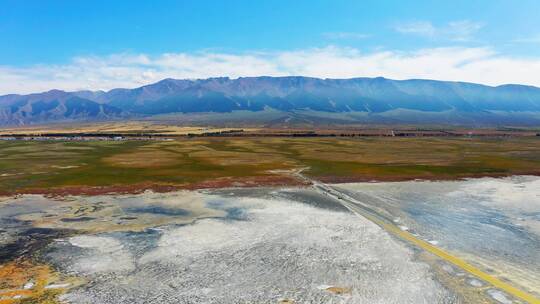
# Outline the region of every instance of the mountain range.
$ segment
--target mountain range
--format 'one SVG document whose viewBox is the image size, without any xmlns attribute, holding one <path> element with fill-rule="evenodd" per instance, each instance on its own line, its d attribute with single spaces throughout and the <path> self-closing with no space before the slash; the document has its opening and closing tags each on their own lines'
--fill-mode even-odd
<svg viewBox="0 0 540 304">
<path fill-rule="evenodd" d="M 224 120 L 236 113 L 246 113 L 259 114 L 271 112 L 277 115 L 251 115 L 253 119 L 267 117 L 282 123 L 298 120 L 335 123 L 431 123 L 477 125 L 540 125 L 540 88 L 521 85 L 503 85 L 495 87 L 471 83 L 428 80 L 394 80 L 381 78 L 323 79 L 297 76 L 287 77 L 268 77 L 264 76 L 232 79 L 227 77 L 189 80 L 165 79 L 156 83 L 132 89 L 113 89 L 109 91 L 83 91 L 67 92 L 58 90 L 26 95 L 13 94 L 0 96 L 0 125 L 21 125 L 62 121 L 86 121 L 148 117 L 165 114 L 183 117 L 187 114 L 204 113 L 221 113 Z"/>
</svg>

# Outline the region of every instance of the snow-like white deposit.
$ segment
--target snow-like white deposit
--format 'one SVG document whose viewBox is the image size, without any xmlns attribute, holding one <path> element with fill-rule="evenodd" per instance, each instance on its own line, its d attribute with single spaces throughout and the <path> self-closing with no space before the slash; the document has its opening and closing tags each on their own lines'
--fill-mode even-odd
<svg viewBox="0 0 540 304">
<path fill-rule="evenodd" d="M 322 209 L 291 201 L 271 199 L 208 196 L 214 206 L 226 210 L 244 210 L 241 219 L 219 218 L 202 219 L 185 226 L 164 226 L 152 243 L 146 236 L 118 233 L 114 235 L 82 236 L 69 239 L 70 243 L 87 253 L 73 255 L 68 271 L 76 271 L 81 275 L 88 276 L 92 282 L 91 286 L 73 290 L 64 298 L 71 303 L 276 303 L 285 299 L 293 300 L 297 303 L 451 303 L 457 300 L 433 279 L 427 265 L 412 260 L 412 252 L 372 223 L 349 213 Z M 138 254 L 132 254 L 125 248 L 148 248 Z"/>
<path fill-rule="evenodd" d="M 133 270 L 135 267 L 131 254 L 123 248 L 123 245 L 117 240 L 111 237 L 87 235 L 71 237 L 69 241 L 73 246 L 85 249 L 85 255 L 72 265 L 72 270 L 78 273 L 89 274 L 108 272 L 121 272 Z"/>
<path fill-rule="evenodd" d="M 448 193 L 448 196 L 465 197 L 473 197 L 487 205 L 513 209 L 526 212 L 540 212 L 540 178 L 531 176 L 516 176 L 514 177 L 504 178 L 498 179 L 492 178 L 472 179 L 462 185 L 458 190 Z"/>
</svg>

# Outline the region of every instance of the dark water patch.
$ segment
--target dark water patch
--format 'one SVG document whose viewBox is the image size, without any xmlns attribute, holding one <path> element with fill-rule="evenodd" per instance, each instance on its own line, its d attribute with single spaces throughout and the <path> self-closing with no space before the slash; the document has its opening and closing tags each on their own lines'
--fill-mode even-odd
<svg viewBox="0 0 540 304">
<path fill-rule="evenodd" d="M 215 199 L 213 199 L 206 202 L 206 207 L 213 209 L 219 210 L 223 210 L 224 209 L 226 204 L 227 204 L 227 201 L 223 200 Z"/>
<path fill-rule="evenodd" d="M 227 219 L 236 220 L 246 220 L 247 218 L 247 213 L 245 209 L 244 208 L 232 207 L 231 208 L 227 208 L 223 210 L 227 213 L 225 218 Z"/>
<path fill-rule="evenodd" d="M 283 190 L 276 193 L 275 196 L 284 199 L 302 203 L 319 208 L 324 209 L 335 211 L 349 212 L 349 210 L 342 205 L 334 199 L 333 199 L 314 191 L 304 190 L 297 190 L 291 191 Z"/>
<path fill-rule="evenodd" d="M 42 228 L 32 227 L 34 228 L 30 228 L 23 232 L 22 235 L 27 236 L 40 237 L 49 235 L 53 233 L 55 233 L 56 230 L 51 228 Z"/>
<path fill-rule="evenodd" d="M 146 229 L 142 231 L 115 232 L 104 234 L 108 236 L 113 237 L 121 242 L 124 248 L 128 250 L 134 257 L 139 258 L 150 251 L 158 247 L 158 242 L 161 236 L 162 232 L 156 229 Z"/>
<path fill-rule="evenodd" d="M 31 225 L 31 221 L 27 221 L 19 220 L 15 218 L 11 217 L 0 217 L 0 227 L 9 231 L 10 230 L 19 229 L 27 227 Z"/>
<path fill-rule="evenodd" d="M 19 241 L 15 241 L 15 242 L 10 243 L 0 246 L 0 264 L 2 264 L 18 258 L 23 257 L 23 252 L 29 252 L 23 247 L 25 247 L 23 243 Z"/>
<path fill-rule="evenodd" d="M 121 220 L 133 220 L 137 219 L 137 217 L 125 216 L 124 217 L 120 217 Z"/>
<path fill-rule="evenodd" d="M 225 219 L 234 220 L 246 220 L 248 216 L 247 210 L 245 208 L 229 206 L 231 204 L 224 200 L 216 199 L 212 199 L 214 200 L 211 200 L 206 203 L 206 207 L 217 210 L 220 210 L 226 212 Z"/>
<path fill-rule="evenodd" d="M 60 219 L 60 221 L 65 222 L 81 222 L 93 220 L 96 218 L 92 217 L 76 217 L 74 218 L 64 218 Z"/>
<path fill-rule="evenodd" d="M 34 228 L 33 228 L 29 228 L 19 232 L 14 238 L 12 242 L 0 246 L 0 264 L 16 259 L 26 257 L 37 257 L 41 254 L 41 250 L 45 248 L 48 244 L 58 238 L 66 237 L 72 235 L 73 231 L 65 229 Z"/>
<path fill-rule="evenodd" d="M 162 215 L 175 216 L 186 216 L 190 214 L 191 213 L 187 210 L 179 208 L 171 208 L 159 206 L 144 206 L 142 207 L 132 207 L 124 208 L 122 209 L 126 212 L 133 213 L 145 213 Z"/>
<path fill-rule="evenodd" d="M 89 212 L 90 213 L 96 212 L 101 210 L 105 208 L 102 203 L 100 203 L 90 206 L 83 206 L 78 208 L 74 213 L 75 214 L 81 214 Z"/>
<path fill-rule="evenodd" d="M 206 190 L 202 192 L 212 195 L 217 195 L 227 197 L 235 197 L 258 198 L 262 198 L 267 197 L 269 193 L 276 189 L 265 187 L 258 187 L 254 188 L 230 188 L 216 189 Z"/>
</svg>

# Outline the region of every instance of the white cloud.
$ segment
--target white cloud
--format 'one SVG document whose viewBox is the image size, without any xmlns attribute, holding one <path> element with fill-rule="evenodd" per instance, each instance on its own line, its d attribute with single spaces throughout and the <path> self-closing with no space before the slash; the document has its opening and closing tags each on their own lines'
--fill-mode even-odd
<svg viewBox="0 0 540 304">
<path fill-rule="evenodd" d="M 325 38 L 338 40 L 342 39 L 344 40 L 348 40 L 365 39 L 371 37 L 371 35 L 363 33 L 353 32 L 327 32 L 322 34 Z"/>
<path fill-rule="evenodd" d="M 78 57 L 64 65 L 38 65 L 26 67 L 0 66 L 0 94 L 40 92 L 55 88 L 64 90 L 99 89 L 108 89 L 120 87 L 135 87 L 155 82 L 164 78 L 202 78 L 224 76 L 232 77 L 269 75 L 274 76 L 299 75 L 326 78 L 375 77 L 380 76 L 397 79 L 419 78 L 475 82 L 493 85 L 508 83 L 519 83 L 540 86 L 540 58 L 519 58 L 502 55 L 487 47 L 479 48 L 456 47 L 424 49 L 410 52 L 396 51 L 381 51 L 364 53 L 357 49 L 328 46 L 329 47 L 277 52 L 256 52 L 237 54 L 210 52 L 188 53 L 170 53 L 154 56 L 143 54 L 118 54 L 102 57 Z"/>
<path fill-rule="evenodd" d="M 443 26 L 438 27 L 433 25 L 430 21 L 414 21 L 400 24 L 394 28 L 397 31 L 404 34 L 412 34 L 429 38 L 456 41 L 468 41 L 472 39 L 475 33 L 477 33 L 484 25 L 481 23 L 468 20 L 460 20 L 456 21 L 453 21 Z"/>
</svg>

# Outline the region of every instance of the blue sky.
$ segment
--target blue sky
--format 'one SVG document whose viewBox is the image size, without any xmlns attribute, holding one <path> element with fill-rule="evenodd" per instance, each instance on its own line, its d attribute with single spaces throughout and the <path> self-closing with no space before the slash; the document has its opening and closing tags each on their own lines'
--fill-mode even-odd
<svg viewBox="0 0 540 304">
<path fill-rule="evenodd" d="M 323 77 L 383 76 L 393 78 L 427 78 L 472 81 L 494 85 L 508 82 L 540 85 L 540 1 L 339 1 L 277 1 L 217 1 L 38 1 L 0 0 L 0 83 L 0 93 L 41 91 L 52 88 L 71 89 L 107 89 L 117 86 L 131 87 L 152 82 L 164 77 L 193 78 L 214 76 L 303 75 Z"/>
</svg>

